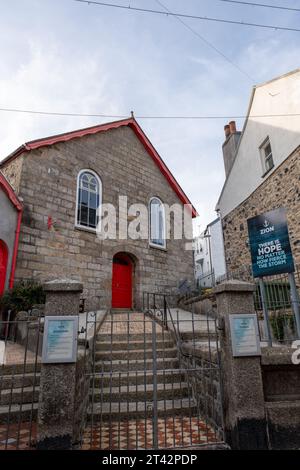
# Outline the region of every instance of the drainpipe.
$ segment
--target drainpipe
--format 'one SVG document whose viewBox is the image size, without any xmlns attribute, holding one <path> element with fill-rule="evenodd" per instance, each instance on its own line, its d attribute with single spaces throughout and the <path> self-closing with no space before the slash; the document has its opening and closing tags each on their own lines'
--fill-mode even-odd
<svg viewBox="0 0 300 470">
<path fill-rule="evenodd" d="M 16 264 L 18 249 L 19 240 L 21 225 L 22 216 L 23 212 L 23 208 L 21 208 L 18 213 L 17 228 L 15 234 L 15 239 L 13 255 L 12 262 L 11 272 L 9 282 L 9 289 L 12 289 L 14 284 L 15 272 L 16 268 Z"/>
</svg>

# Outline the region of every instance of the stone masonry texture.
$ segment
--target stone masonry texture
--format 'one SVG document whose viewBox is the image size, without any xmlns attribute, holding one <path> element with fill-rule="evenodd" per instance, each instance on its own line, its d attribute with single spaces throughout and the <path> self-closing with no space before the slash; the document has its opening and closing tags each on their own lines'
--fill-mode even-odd
<svg viewBox="0 0 300 470">
<path fill-rule="evenodd" d="M 290 240 L 293 254 L 296 264 L 300 264 L 300 147 L 299 147 L 242 203 L 226 216 L 222 220 L 223 226 L 226 264 L 229 272 L 237 270 L 242 266 L 251 264 L 250 249 L 248 245 L 248 240 L 247 219 L 268 211 L 281 207 L 285 207 L 287 212 Z"/>
<path fill-rule="evenodd" d="M 83 295 L 88 310 L 111 305 L 111 292 L 112 262 L 114 254 L 121 252 L 129 253 L 134 261 L 134 308 L 141 306 L 142 291 L 169 291 L 176 288 L 181 279 L 193 279 L 193 268 L 192 251 L 185 251 L 186 240 L 173 240 L 173 228 L 171 228 L 171 239 L 167 241 L 167 250 L 162 250 L 150 247 L 147 240 L 98 240 L 95 234 L 75 228 L 77 177 L 81 169 L 91 169 L 99 175 L 103 188 L 103 203 L 110 203 L 117 207 L 119 195 L 128 197 L 128 207 L 135 203 L 148 204 L 151 197 L 158 196 L 165 204 L 181 203 L 178 197 L 131 129 L 125 126 L 120 128 L 34 150 L 3 166 L 2 171 L 20 196 L 24 201 L 24 213 L 21 231 L 16 273 L 16 281 L 24 279 L 35 279 L 43 282 L 59 278 L 70 278 L 82 282 L 84 287 Z M 48 217 L 53 219 L 53 228 L 48 229 Z"/>
</svg>

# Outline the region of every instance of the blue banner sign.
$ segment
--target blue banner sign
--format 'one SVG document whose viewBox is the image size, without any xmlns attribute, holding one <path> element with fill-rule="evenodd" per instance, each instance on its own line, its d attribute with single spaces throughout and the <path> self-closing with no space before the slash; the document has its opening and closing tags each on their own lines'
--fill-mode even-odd
<svg viewBox="0 0 300 470">
<path fill-rule="evenodd" d="M 284 273 L 294 272 L 294 265 L 289 238 L 286 211 L 283 207 L 265 213 L 247 220 L 252 262 L 252 268 L 254 277 L 258 277 L 269 276 Z"/>
</svg>

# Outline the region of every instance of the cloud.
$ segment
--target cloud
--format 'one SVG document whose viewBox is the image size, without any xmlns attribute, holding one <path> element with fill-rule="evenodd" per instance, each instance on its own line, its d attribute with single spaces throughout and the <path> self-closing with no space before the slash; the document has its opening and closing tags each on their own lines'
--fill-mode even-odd
<svg viewBox="0 0 300 470">
<path fill-rule="evenodd" d="M 61 2 L 28 0 L 25 7 L 23 0 L 14 0 L 15 10 L 5 6 L 2 12 L 3 27 L 0 33 L 0 106 L 54 111 L 86 113 L 129 114 L 132 109 L 138 115 L 216 115 L 246 114 L 252 84 L 240 72 L 181 25 L 176 19 L 137 14 L 80 5 L 73 2 Z M 199 211 L 202 228 L 216 217 L 214 208 L 224 181 L 224 172 L 221 146 L 224 139 L 223 120 L 139 120 L 144 130 Z M 247 28 L 192 22 L 193 26 L 240 67 L 254 76 L 258 83 L 297 67 L 300 51 L 294 35 L 287 33 L 280 34 Z M 24 142 L 32 139 L 99 123 L 109 119 L 36 116 L 21 114 L 0 113 L 0 159 Z M 165 1 L 167 7 L 177 11 L 182 10 L 182 2 L 169 2 Z M 221 16 L 220 9 L 207 3 L 207 14 L 217 13 Z M 233 7 L 227 14 L 240 19 L 240 11 Z M 191 0 L 190 11 L 199 12 L 198 1 Z M 148 0 L 136 0 L 134 5 L 150 7 Z M 280 14 L 272 15 L 273 23 L 280 22 Z M 261 21 L 267 17 L 267 12 L 262 12 Z M 243 122 L 238 121 L 240 129 Z"/>
</svg>

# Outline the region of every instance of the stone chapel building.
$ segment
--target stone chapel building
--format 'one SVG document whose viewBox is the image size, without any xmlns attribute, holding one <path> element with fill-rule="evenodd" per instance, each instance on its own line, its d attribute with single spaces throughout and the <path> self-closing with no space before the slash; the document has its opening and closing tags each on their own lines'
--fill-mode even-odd
<svg viewBox="0 0 300 470">
<path fill-rule="evenodd" d="M 197 214 L 195 209 L 133 116 L 127 119 L 33 141 L 21 146 L 0 163 L 0 169 L 23 202 L 23 214 L 15 275 L 15 280 L 32 279 L 43 281 L 59 278 L 70 278 L 80 280 L 84 286 L 84 296 L 87 310 L 106 307 L 121 308 L 140 308 L 144 291 L 160 292 L 175 292 L 180 280 L 193 280 L 193 252 L 185 247 L 189 237 L 185 235 L 180 239 L 174 235 L 174 228 L 171 223 L 170 237 L 166 236 L 166 216 L 165 205 L 179 204 L 181 208 L 188 207 L 187 223 L 192 234 L 192 220 Z M 139 203 L 149 208 L 149 237 L 141 239 L 100 239 L 95 235 L 98 219 L 97 206 L 106 203 L 118 208 L 119 196 L 127 197 L 128 206 Z M 125 216 L 130 220 L 135 219 L 134 215 Z M 118 219 L 117 226 L 122 222 Z"/>
</svg>

